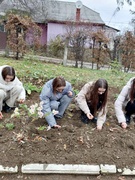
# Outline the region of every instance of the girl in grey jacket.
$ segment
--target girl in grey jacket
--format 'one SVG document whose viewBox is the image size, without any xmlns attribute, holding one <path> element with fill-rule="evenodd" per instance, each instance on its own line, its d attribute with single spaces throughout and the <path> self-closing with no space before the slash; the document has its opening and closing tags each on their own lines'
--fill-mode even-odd
<svg viewBox="0 0 135 180">
<path fill-rule="evenodd" d="M 97 124 L 97 129 L 100 130 L 101 130 L 104 123 L 106 119 L 106 109 L 108 90 L 108 84 L 106 80 L 104 79 L 99 79 L 95 82 L 90 82 L 84 85 L 80 92 L 78 94 L 75 99 L 79 108 L 82 110 L 81 119 L 84 123 L 88 123 L 91 121 L 96 122 Z"/>
<path fill-rule="evenodd" d="M 131 78 L 123 88 L 114 104 L 116 115 L 117 118 L 119 123 L 120 123 L 121 127 L 125 129 L 130 122 L 131 116 L 131 115 L 135 113 L 135 77 L 134 77 L 132 78 Z"/>
<path fill-rule="evenodd" d="M 45 84 L 43 87 L 42 91 L 40 95 L 40 100 L 42 101 L 43 105 L 42 113 L 43 112 L 45 116 L 45 118 L 50 127 L 60 128 L 61 126 L 58 125 L 56 121 L 57 118 L 62 118 L 64 113 L 66 109 L 70 103 L 72 99 L 73 96 L 72 87 L 70 83 L 66 81 L 65 80 L 63 77 L 57 77 L 53 79 L 52 79 L 45 83 Z"/>
</svg>

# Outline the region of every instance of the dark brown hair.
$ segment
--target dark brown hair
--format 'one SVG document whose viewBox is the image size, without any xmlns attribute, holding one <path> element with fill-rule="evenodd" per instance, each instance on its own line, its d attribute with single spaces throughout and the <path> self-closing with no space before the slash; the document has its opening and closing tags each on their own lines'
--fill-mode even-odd
<svg viewBox="0 0 135 180">
<path fill-rule="evenodd" d="M 133 104 L 135 93 L 135 77 L 132 81 L 132 83 L 129 95 L 131 101 Z"/>
<path fill-rule="evenodd" d="M 7 66 L 3 68 L 2 72 L 2 76 L 5 81 L 7 75 L 12 76 L 13 76 L 13 79 L 11 80 L 12 82 L 15 78 L 15 71 L 13 67 Z"/>
<path fill-rule="evenodd" d="M 101 88 L 107 89 L 106 90 L 101 96 L 100 94 L 101 101 L 102 99 L 102 103 L 100 109 L 100 110 L 103 109 L 103 115 L 105 112 L 105 106 L 107 102 L 108 88 L 108 84 L 106 80 L 104 79 L 98 79 L 97 81 L 93 83 L 86 95 L 86 101 L 92 105 L 94 111 L 94 115 L 95 115 L 97 111 L 97 107 L 99 100 L 99 96 L 98 89 Z"/>
<path fill-rule="evenodd" d="M 66 82 L 64 78 L 60 76 L 58 77 L 56 77 L 53 81 L 53 85 L 52 83 L 53 87 L 53 93 L 56 93 L 56 89 L 63 86 L 66 86 Z"/>
</svg>

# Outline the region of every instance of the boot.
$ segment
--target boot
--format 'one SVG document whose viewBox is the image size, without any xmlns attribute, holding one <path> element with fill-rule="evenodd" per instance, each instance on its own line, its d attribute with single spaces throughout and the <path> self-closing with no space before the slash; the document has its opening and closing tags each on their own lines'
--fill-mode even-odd
<svg viewBox="0 0 135 180">
<path fill-rule="evenodd" d="M 125 114 L 126 122 L 128 124 L 130 124 L 131 116 L 132 115 L 129 115 Z"/>
<path fill-rule="evenodd" d="M 84 112 L 82 110 L 81 115 L 81 121 L 86 124 L 88 124 L 90 120 L 88 118 Z"/>
<path fill-rule="evenodd" d="M 4 107 L 3 105 L 3 111 L 6 113 L 8 113 L 13 109 L 10 107 L 5 103 Z"/>
</svg>

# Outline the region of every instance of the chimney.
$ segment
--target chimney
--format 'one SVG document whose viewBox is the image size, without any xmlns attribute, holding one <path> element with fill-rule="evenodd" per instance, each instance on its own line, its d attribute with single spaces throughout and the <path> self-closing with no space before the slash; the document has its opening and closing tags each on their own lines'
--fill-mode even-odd
<svg viewBox="0 0 135 180">
<path fill-rule="evenodd" d="M 83 3 L 79 0 L 76 2 L 76 21 L 80 21 L 80 15 L 82 4 Z"/>
<path fill-rule="evenodd" d="M 76 8 L 76 21 L 80 21 L 80 9 Z"/>
</svg>

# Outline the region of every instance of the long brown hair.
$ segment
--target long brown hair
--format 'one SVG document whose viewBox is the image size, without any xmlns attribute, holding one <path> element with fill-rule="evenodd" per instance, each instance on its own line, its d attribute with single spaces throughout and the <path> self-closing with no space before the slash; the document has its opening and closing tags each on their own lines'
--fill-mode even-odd
<svg viewBox="0 0 135 180">
<path fill-rule="evenodd" d="M 7 75 L 12 76 L 13 76 L 13 79 L 11 80 L 12 82 L 15 78 L 15 71 L 13 67 L 7 66 L 3 68 L 2 71 L 2 76 L 5 81 Z"/>
<path fill-rule="evenodd" d="M 129 95 L 131 101 L 133 104 L 135 93 L 135 77 L 132 81 L 132 83 Z"/>
<path fill-rule="evenodd" d="M 56 93 L 56 89 L 63 86 L 66 86 L 66 82 L 64 78 L 60 76 L 58 77 L 56 77 L 53 81 L 53 85 L 52 83 L 53 87 L 53 93 L 55 94 Z"/>
<path fill-rule="evenodd" d="M 102 103 L 100 109 L 100 110 L 103 109 L 103 115 L 105 112 L 105 106 L 107 102 L 108 88 L 108 84 L 106 80 L 104 79 L 98 79 L 97 81 L 93 83 L 86 95 L 86 101 L 92 105 L 94 111 L 94 115 L 95 115 L 97 111 L 97 107 L 99 100 L 99 96 L 98 89 L 101 88 L 107 89 L 106 90 L 101 96 L 100 94 L 101 101 L 102 99 Z"/>
</svg>

